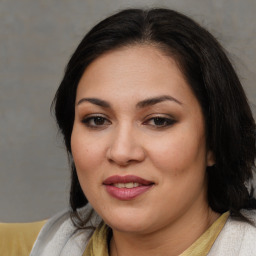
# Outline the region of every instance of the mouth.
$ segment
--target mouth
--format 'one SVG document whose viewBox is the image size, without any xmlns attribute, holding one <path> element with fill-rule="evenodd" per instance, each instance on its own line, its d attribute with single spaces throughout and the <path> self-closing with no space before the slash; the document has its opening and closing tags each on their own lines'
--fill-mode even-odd
<svg viewBox="0 0 256 256">
<path fill-rule="evenodd" d="M 144 179 L 140 177 L 131 175 L 121 176 L 116 175 L 110 177 L 105 180 L 104 180 L 103 184 L 105 187 L 110 196 L 120 200 L 125 200 L 125 201 L 133 199 L 139 196 L 147 191 L 153 187 L 154 183 L 154 182 L 147 180 Z"/>
</svg>

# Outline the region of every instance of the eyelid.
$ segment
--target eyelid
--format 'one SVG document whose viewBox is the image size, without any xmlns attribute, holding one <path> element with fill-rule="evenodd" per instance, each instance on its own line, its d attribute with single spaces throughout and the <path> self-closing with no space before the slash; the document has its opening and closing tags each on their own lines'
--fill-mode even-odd
<svg viewBox="0 0 256 256">
<path fill-rule="evenodd" d="M 92 118 L 95 117 L 100 117 L 108 119 L 110 118 L 105 114 L 101 113 L 91 113 L 89 114 L 83 115 L 81 119 L 83 120 L 84 119 L 92 117 Z"/>
<path fill-rule="evenodd" d="M 160 117 L 158 118 L 163 118 L 175 120 L 177 119 L 172 116 L 173 115 L 162 113 L 151 113 L 153 114 L 146 115 L 144 118 L 144 120 L 155 118 Z"/>
</svg>

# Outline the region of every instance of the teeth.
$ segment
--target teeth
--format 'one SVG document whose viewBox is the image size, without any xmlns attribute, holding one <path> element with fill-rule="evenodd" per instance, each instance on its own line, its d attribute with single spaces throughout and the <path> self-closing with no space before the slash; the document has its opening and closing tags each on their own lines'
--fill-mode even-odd
<svg viewBox="0 0 256 256">
<path fill-rule="evenodd" d="M 114 186 L 120 188 L 124 188 L 126 186 L 122 183 L 116 183 L 118 184 L 114 184 Z"/>
<path fill-rule="evenodd" d="M 128 183 L 116 183 L 112 185 L 119 188 L 134 188 L 139 186 L 139 183 L 134 182 L 130 182 Z"/>
<path fill-rule="evenodd" d="M 133 182 L 129 182 L 131 183 L 126 183 L 125 186 L 127 188 L 133 188 Z"/>
</svg>

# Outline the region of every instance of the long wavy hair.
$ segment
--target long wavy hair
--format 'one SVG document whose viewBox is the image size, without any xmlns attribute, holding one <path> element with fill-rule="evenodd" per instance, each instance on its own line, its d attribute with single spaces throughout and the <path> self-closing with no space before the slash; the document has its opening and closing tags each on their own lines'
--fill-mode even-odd
<svg viewBox="0 0 256 256">
<path fill-rule="evenodd" d="M 215 154 L 215 166 L 207 168 L 208 182 L 208 203 L 214 211 L 221 213 L 229 210 L 233 216 L 241 217 L 240 208 L 250 209 L 256 208 L 255 201 L 252 197 L 253 191 L 249 191 L 245 184 L 251 179 L 254 168 L 255 152 L 255 123 L 245 94 L 238 77 L 223 48 L 209 32 L 187 16 L 169 9 L 151 9 L 147 10 L 137 9 L 126 9 L 105 19 L 89 31 L 78 46 L 67 65 L 63 79 L 58 89 L 53 102 L 56 118 L 60 131 L 63 135 L 71 166 L 71 179 L 70 204 L 74 214 L 78 219 L 77 209 L 87 204 L 87 200 L 81 188 L 72 158 L 70 141 L 73 126 L 76 92 L 79 81 L 86 68 L 96 59 L 103 54 L 109 51 L 126 46 L 141 44 L 153 45 L 163 51 L 177 62 L 185 78 L 192 89 L 201 106 L 205 120 L 207 144 L 209 149 Z M 79 222 L 81 227 L 85 222 Z"/>
</svg>

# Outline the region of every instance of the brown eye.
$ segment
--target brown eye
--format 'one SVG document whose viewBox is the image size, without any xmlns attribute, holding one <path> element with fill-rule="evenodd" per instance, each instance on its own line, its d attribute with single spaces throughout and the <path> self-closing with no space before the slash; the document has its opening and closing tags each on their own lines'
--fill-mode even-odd
<svg viewBox="0 0 256 256">
<path fill-rule="evenodd" d="M 105 119 L 101 117 L 95 117 L 91 119 L 93 120 L 91 121 L 93 121 L 95 125 L 103 125 L 105 123 Z"/>
<path fill-rule="evenodd" d="M 105 117 L 99 116 L 91 116 L 89 117 L 88 117 L 82 120 L 82 121 L 87 127 L 96 128 L 109 125 L 110 124 L 112 123 L 107 119 Z"/>
<path fill-rule="evenodd" d="M 158 128 L 167 127 L 173 125 L 175 122 L 175 120 L 170 118 L 162 117 L 154 117 L 149 119 L 148 119 L 144 124 L 152 126 Z"/>
<path fill-rule="evenodd" d="M 165 119 L 167 118 L 163 118 L 157 117 L 152 119 L 154 120 L 153 121 L 156 126 L 163 126 L 167 124 L 169 122 Z"/>
</svg>

